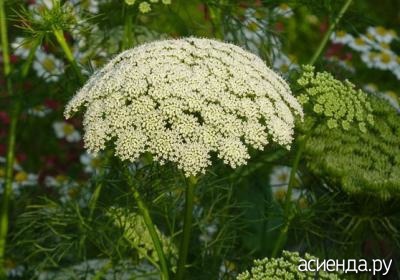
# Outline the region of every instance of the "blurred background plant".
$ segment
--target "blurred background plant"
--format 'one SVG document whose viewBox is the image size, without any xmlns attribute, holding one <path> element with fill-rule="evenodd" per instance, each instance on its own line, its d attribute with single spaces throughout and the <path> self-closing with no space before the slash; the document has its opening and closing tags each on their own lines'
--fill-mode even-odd
<svg viewBox="0 0 400 280">
<path fill-rule="evenodd" d="M 339 22 L 335 22 L 347 1 L 299 0 L 295 1 L 183 0 L 161 1 L 57 0 L 9 1 L 0 0 L 1 13 L 0 140 L 0 195 L 2 199 L 2 219 L 7 218 L 8 225 L 1 227 L 6 246 L 2 262 L 3 272 L 11 279 L 160 279 L 154 253 L 144 231 L 139 239 L 132 237 L 142 222 L 134 223 L 138 209 L 122 174 L 120 163 L 108 154 L 90 155 L 83 150 L 81 121 L 77 118 L 65 121 L 61 115 L 65 104 L 90 75 L 121 51 L 154 40 L 187 36 L 214 38 L 233 42 L 260 56 L 289 82 L 295 95 L 304 99 L 305 123 L 298 126 L 295 145 L 290 152 L 275 145 L 263 151 L 253 151 L 248 165 L 233 170 L 218 164 L 208 171 L 207 178 L 195 191 L 194 224 L 188 261 L 189 279 L 234 279 L 241 272 L 250 269 L 254 260 L 281 254 L 283 249 L 310 254 L 324 259 L 379 258 L 394 259 L 388 279 L 400 279 L 399 194 L 400 180 L 399 57 L 400 3 L 394 0 L 372 1 L 352 1 Z M 174 254 L 183 219 L 184 187 L 181 174 L 170 164 L 163 168 L 143 158 L 129 167 L 148 206 L 169 253 L 168 262 L 176 261 Z M 335 106 L 344 100 L 343 95 L 356 93 L 360 91 L 371 108 L 372 124 L 367 116 L 355 117 L 355 124 L 347 123 Z M 329 85 L 341 88 L 342 96 L 333 96 L 324 82 L 321 90 L 315 80 L 312 86 L 297 81 L 308 73 L 300 65 L 309 63 L 318 50 L 318 45 L 323 47 L 314 64 L 315 78 L 337 80 Z M 293 165 L 301 142 L 307 136 L 297 167 Z M 320 45 L 333 22 L 335 28 L 324 44 Z M 359 274 L 359 279 L 372 279 L 369 274 Z M 355 88 L 346 83 L 349 79 Z"/>
</svg>

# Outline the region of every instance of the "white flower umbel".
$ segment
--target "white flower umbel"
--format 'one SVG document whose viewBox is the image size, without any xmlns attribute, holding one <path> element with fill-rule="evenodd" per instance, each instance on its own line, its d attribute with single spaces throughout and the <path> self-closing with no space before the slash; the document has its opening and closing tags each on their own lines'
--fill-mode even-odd
<svg viewBox="0 0 400 280">
<path fill-rule="evenodd" d="M 211 165 L 210 156 L 214 153 L 233 168 L 246 163 L 249 158 L 248 147 L 261 150 L 272 141 L 289 148 L 293 138 L 294 120 L 295 115 L 303 116 L 302 108 L 292 95 L 289 87 L 283 79 L 266 66 L 260 58 L 234 45 L 213 40 L 193 38 L 159 41 L 143 45 L 120 54 L 92 77 L 67 105 L 64 115 L 68 118 L 82 107 L 86 108 L 83 124 L 85 131 L 84 140 L 86 148 L 93 154 L 105 149 L 108 142 L 114 141 L 116 155 L 124 160 L 134 161 L 145 152 L 153 154 L 155 159 L 161 163 L 168 161 L 173 162 L 189 176 L 204 173 L 206 168 Z"/>
</svg>

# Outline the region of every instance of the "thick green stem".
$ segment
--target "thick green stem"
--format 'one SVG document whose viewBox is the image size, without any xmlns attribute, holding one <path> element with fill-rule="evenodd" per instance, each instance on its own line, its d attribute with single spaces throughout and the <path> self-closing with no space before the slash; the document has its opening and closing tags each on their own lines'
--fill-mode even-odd
<svg viewBox="0 0 400 280">
<path fill-rule="evenodd" d="M 141 198 L 140 194 L 137 189 L 133 186 L 133 190 L 134 198 L 136 199 L 138 206 L 150 235 L 151 236 L 154 247 L 158 255 L 159 259 L 162 276 L 162 280 L 168 280 L 169 278 L 169 273 L 167 264 L 165 256 L 162 247 L 161 243 L 156 230 L 153 222 L 150 215 L 149 211 L 146 206 L 144 202 Z"/>
<path fill-rule="evenodd" d="M 292 167 L 289 180 L 284 206 L 284 216 L 286 219 L 284 224 L 280 232 L 272 253 L 272 257 L 275 257 L 284 244 L 283 244 L 291 223 L 293 216 L 291 213 L 291 198 L 294 184 L 300 160 L 306 144 L 307 140 L 310 136 L 312 129 L 311 127 L 308 132 L 304 138 L 300 141 Z M 316 51 L 308 64 L 312 65 L 316 62 L 322 53 L 326 46 L 332 33 L 352 2 L 352 0 L 346 0 L 338 14 L 330 26 L 328 30 L 325 34 Z"/>
<path fill-rule="evenodd" d="M 1 39 L 3 58 L 4 72 L 5 76 L 9 75 L 11 71 L 10 56 L 9 54 L 8 39 L 6 16 L 5 9 L 4 0 L 0 0 L 0 25 Z"/>
<path fill-rule="evenodd" d="M 226 2 L 225 0 L 221 0 L 218 4 L 220 6 L 210 5 L 208 7 L 210 14 L 213 34 L 215 38 L 222 40 L 224 40 L 224 34 L 223 25 L 224 27 L 223 20 L 223 12 L 225 8 Z"/>
<path fill-rule="evenodd" d="M 272 253 L 272 257 L 275 257 L 283 245 L 286 236 L 292 219 L 293 217 L 290 212 L 291 208 L 291 198 L 294 184 L 296 179 L 296 175 L 300 161 L 301 157 L 305 147 L 306 141 L 308 137 L 304 139 L 300 140 L 299 146 L 296 153 L 293 163 L 289 179 L 287 192 L 286 193 L 285 201 L 283 211 L 283 217 L 286 218 L 285 222 L 280 232 Z"/>
<path fill-rule="evenodd" d="M 167 263 L 162 247 L 162 245 L 149 211 L 145 203 L 142 199 L 140 193 L 134 185 L 133 181 L 128 168 L 125 168 L 125 173 L 129 184 L 132 188 L 133 194 L 138 206 L 140 212 L 142 216 L 151 237 L 153 244 L 158 256 L 159 260 L 160 268 L 161 272 L 162 280 L 168 280 L 170 279 L 169 275 L 169 271 Z"/>
<path fill-rule="evenodd" d="M 313 65 L 318 59 L 322 53 L 326 46 L 332 33 L 335 29 L 337 25 L 350 5 L 352 1 L 353 0 L 346 0 L 346 1 L 339 12 L 339 13 L 335 18 L 331 25 L 330 25 L 328 30 L 325 34 L 316 51 L 313 56 L 309 62 L 310 65 Z"/>
<path fill-rule="evenodd" d="M 8 215 L 9 209 L 9 204 L 12 194 L 13 169 L 15 154 L 15 145 L 16 131 L 19 109 L 19 103 L 18 101 L 12 104 L 10 126 L 8 134 L 7 144 L 6 167 L 5 181 L 0 212 L 0 278 L 2 279 L 6 277 L 4 266 L 5 253 L 9 219 Z M 1 42 L 3 57 L 4 74 L 6 79 L 7 90 L 9 95 L 13 97 L 13 89 L 10 76 L 11 68 L 9 52 L 7 26 L 5 9 L 3 0 L 0 0 L 0 20 Z"/>
<path fill-rule="evenodd" d="M 103 183 L 102 181 L 106 172 L 106 168 L 108 164 L 111 157 L 111 155 L 107 153 L 105 156 L 104 163 L 101 167 L 98 177 L 100 181 L 96 183 L 96 187 L 91 198 L 89 202 L 88 209 L 89 207 L 89 221 L 91 221 L 95 210 L 103 187 Z"/>
<path fill-rule="evenodd" d="M 67 42 L 66 41 L 62 30 L 57 29 L 53 30 L 53 32 L 54 36 L 55 34 L 56 39 L 63 51 L 67 59 L 71 64 L 78 78 L 80 83 L 83 84 L 84 80 L 84 78 L 73 55 Z"/>
<path fill-rule="evenodd" d="M 132 9 L 127 8 L 126 10 L 124 28 L 124 36 L 123 40 L 122 45 L 123 50 L 133 47 L 133 22 L 134 16 L 133 18 L 133 13 Z"/>
<path fill-rule="evenodd" d="M 197 178 L 192 176 L 188 180 L 188 185 L 186 189 L 185 206 L 185 212 L 183 228 L 183 235 L 181 241 L 179 252 L 179 256 L 176 277 L 177 280 L 184 280 L 185 269 L 188 252 L 189 247 L 191 230 L 192 226 L 192 218 L 194 202 L 194 192 L 197 182 Z"/>
</svg>

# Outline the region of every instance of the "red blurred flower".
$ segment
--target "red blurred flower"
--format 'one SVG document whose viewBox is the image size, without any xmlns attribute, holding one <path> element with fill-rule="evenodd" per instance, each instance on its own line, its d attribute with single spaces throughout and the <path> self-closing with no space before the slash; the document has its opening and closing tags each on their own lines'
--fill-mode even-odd
<svg viewBox="0 0 400 280">
<path fill-rule="evenodd" d="M 4 124 L 8 124 L 10 123 L 10 119 L 7 112 L 3 111 L 0 111 L 0 121 Z"/>
<path fill-rule="evenodd" d="M 23 163 L 25 160 L 26 162 L 27 156 L 25 153 L 20 153 L 16 155 L 17 160 L 19 163 Z"/>
<path fill-rule="evenodd" d="M 279 32 L 283 32 L 285 28 L 284 24 L 281 22 L 276 22 L 274 28 L 275 30 Z"/>
<path fill-rule="evenodd" d="M 332 43 L 328 48 L 325 53 L 325 56 L 328 57 L 339 56 L 344 46 L 345 45 L 340 44 L 336 44 Z"/>
<path fill-rule="evenodd" d="M 45 99 L 44 104 L 47 107 L 51 109 L 56 110 L 59 108 L 60 108 L 60 103 L 58 101 L 51 99 Z"/>
</svg>

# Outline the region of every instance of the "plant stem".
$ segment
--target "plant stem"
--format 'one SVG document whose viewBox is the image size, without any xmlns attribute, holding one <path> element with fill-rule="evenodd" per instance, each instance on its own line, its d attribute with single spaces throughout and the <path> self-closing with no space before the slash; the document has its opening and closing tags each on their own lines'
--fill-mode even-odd
<svg viewBox="0 0 400 280">
<path fill-rule="evenodd" d="M 185 206 L 185 212 L 183 228 L 183 238 L 182 236 L 179 252 L 179 256 L 177 268 L 176 279 L 179 280 L 185 279 L 184 278 L 186 261 L 187 259 L 189 245 L 190 241 L 190 237 L 192 225 L 192 218 L 194 202 L 194 193 L 195 187 L 197 183 L 197 178 L 192 176 L 188 180 L 188 185 L 186 189 Z"/>
<path fill-rule="evenodd" d="M 71 64 L 78 78 L 80 83 L 83 84 L 84 82 L 84 78 L 73 55 L 67 42 L 66 41 L 62 30 L 57 29 L 53 29 L 53 33 L 55 36 L 57 41 L 61 47 L 67 59 Z"/>
<path fill-rule="evenodd" d="M 280 232 L 276 243 L 272 252 L 272 257 L 275 257 L 283 245 L 286 236 L 290 226 L 293 216 L 290 212 L 291 201 L 291 197 L 293 189 L 293 186 L 301 157 L 305 147 L 306 142 L 310 136 L 312 129 L 311 127 L 304 138 L 300 141 L 292 167 L 289 180 L 284 206 L 284 216 L 286 220 Z M 311 59 L 309 63 L 311 65 L 315 64 L 325 48 L 332 33 L 352 2 L 352 0 L 346 0 L 338 14 L 330 26 L 328 30 L 325 34 L 316 51 Z"/>
<path fill-rule="evenodd" d="M 16 131 L 19 108 L 19 102 L 17 102 L 12 104 L 11 111 L 11 119 L 7 142 L 6 170 L 4 191 L 3 191 L 0 216 L 0 278 L 3 279 L 7 276 L 4 268 L 5 250 L 8 230 L 9 218 L 9 205 L 12 195 L 12 189 L 13 169 L 15 154 L 15 145 Z M 5 9 L 4 4 L 4 0 L 0 0 L 0 20 L 1 42 L 2 47 L 4 72 L 8 94 L 13 98 L 13 91 L 10 74 L 11 72 L 11 68 L 9 52 L 7 26 Z"/>
<path fill-rule="evenodd" d="M 122 46 L 123 50 L 133 47 L 133 10 L 128 7 L 127 7 L 125 11 L 124 33 L 124 37 L 123 39 Z"/>
<path fill-rule="evenodd" d="M 226 1 L 222 0 L 218 2 L 219 6 L 215 6 L 215 4 L 212 4 L 208 6 L 208 7 L 210 14 L 213 34 L 215 38 L 222 40 L 224 40 L 223 19 L 223 10 L 225 9 Z"/>
<path fill-rule="evenodd" d="M 169 278 L 169 273 L 167 264 L 160 240 L 157 233 L 149 212 L 138 191 L 135 187 L 133 187 L 133 191 L 134 197 L 136 200 L 140 211 L 143 217 L 145 223 L 152 239 L 152 241 L 159 258 L 162 276 L 162 280 L 168 280 Z"/>
<path fill-rule="evenodd" d="M 330 26 L 328 30 L 325 34 L 316 51 L 313 56 L 309 62 L 310 65 L 313 65 L 318 59 L 322 53 L 327 44 L 330 37 L 332 33 L 335 29 L 337 25 L 348 8 L 352 2 L 352 0 L 346 0 L 346 1 L 339 12 L 339 13 L 335 18 Z"/>
<path fill-rule="evenodd" d="M 272 253 L 272 257 L 276 257 L 277 254 L 281 247 L 282 247 L 292 219 L 293 217 L 290 212 L 291 201 L 291 197 L 293 189 L 300 160 L 305 147 L 306 141 L 308 137 L 304 139 L 300 140 L 299 146 L 297 150 L 290 174 L 289 180 L 288 187 L 286 194 L 284 206 L 284 212 L 283 216 L 287 219 L 286 220 L 280 232 Z"/>
<path fill-rule="evenodd" d="M 153 244 L 158 256 L 161 270 L 162 280 L 169 280 L 169 271 L 167 263 L 157 231 L 150 215 L 150 213 L 139 192 L 135 186 L 131 177 L 128 169 L 126 167 L 126 175 L 128 182 L 132 187 L 133 195 L 136 201 L 141 214 L 148 230 L 152 240 Z"/>
<path fill-rule="evenodd" d="M 0 24 L 1 40 L 3 56 L 4 73 L 6 77 L 10 74 L 11 70 L 10 59 L 8 43 L 8 38 L 6 16 L 5 8 L 4 4 L 4 0 L 0 0 Z"/>
</svg>

